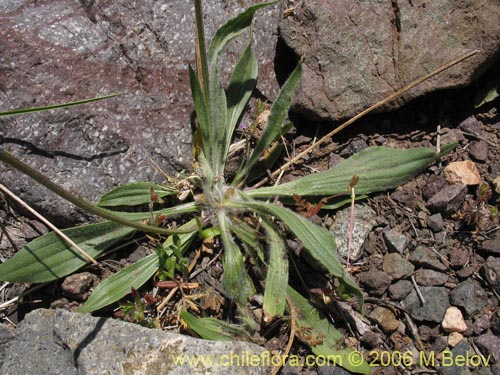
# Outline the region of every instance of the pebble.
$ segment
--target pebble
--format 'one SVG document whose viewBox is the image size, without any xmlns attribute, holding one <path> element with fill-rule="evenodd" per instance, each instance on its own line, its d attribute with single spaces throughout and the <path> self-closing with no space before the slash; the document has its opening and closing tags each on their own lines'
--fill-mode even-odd
<svg viewBox="0 0 500 375">
<path fill-rule="evenodd" d="M 360 342 L 364 344 L 369 348 L 376 348 L 381 347 L 384 343 L 386 339 L 384 335 L 374 332 L 370 331 L 366 331 L 360 338 Z"/>
<path fill-rule="evenodd" d="M 81 301 L 85 300 L 88 296 L 88 292 L 94 285 L 97 281 L 97 277 L 93 274 L 88 272 L 84 272 L 80 273 L 74 274 L 65 278 L 61 286 L 62 294 L 67 297 L 75 299 Z"/>
<path fill-rule="evenodd" d="M 474 338 L 474 342 L 477 346 L 483 355 L 487 356 L 491 355 L 496 363 L 500 362 L 500 337 L 497 336 L 491 333 L 487 333 L 478 337 Z"/>
<path fill-rule="evenodd" d="M 458 211 L 461 207 L 465 199 L 467 191 L 467 185 L 461 185 L 455 184 L 446 186 L 428 200 L 427 207 L 433 212 L 439 212 L 446 215 L 449 215 Z"/>
<path fill-rule="evenodd" d="M 491 324 L 490 328 L 493 333 L 499 336 L 500 336 L 500 310 L 495 311 L 493 314 L 490 325 Z"/>
<path fill-rule="evenodd" d="M 449 346 L 453 348 L 456 346 L 463 340 L 464 336 L 460 333 L 456 332 L 452 332 L 448 337 L 448 339 L 447 341 Z"/>
<path fill-rule="evenodd" d="M 334 167 L 342 161 L 345 160 L 344 158 L 339 155 L 335 153 L 331 153 L 329 159 L 329 164 L 328 164 L 330 169 Z"/>
<path fill-rule="evenodd" d="M 390 252 L 397 252 L 402 254 L 406 247 L 408 243 L 408 237 L 400 232 L 396 230 L 392 229 L 383 233 L 384 240 Z"/>
<path fill-rule="evenodd" d="M 485 314 L 484 314 L 478 318 L 474 323 L 473 328 L 474 332 L 476 335 L 480 335 L 491 327 L 491 323 L 489 315 Z"/>
<path fill-rule="evenodd" d="M 422 246 L 417 246 L 411 253 L 409 259 L 413 264 L 427 268 L 434 269 L 440 271 L 446 271 L 447 267 L 443 264 L 436 253 L 432 250 L 426 247 Z"/>
<path fill-rule="evenodd" d="M 441 323 L 444 317 L 446 310 L 450 306 L 447 289 L 443 287 L 420 287 L 419 289 L 425 300 L 425 304 L 422 304 L 414 289 L 403 301 L 404 305 L 416 321 L 429 321 L 439 323 Z"/>
<path fill-rule="evenodd" d="M 488 156 L 488 143 L 482 140 L 478 140 L 480 141 L 474 141 L 470 143 L 469 148 L 469 155 L 474 159 L 477 161 L 483 162 L 487 160 Z"/>
<path fill-rule="evenodd" d="M 486 260 L 482 267 L 481 271 L 483 275 L 491 286 L 493 290 L 500 294 L 500 258 L 490 256 Z"/>
<path fill-rule="evenodd" d="M 340 156 L 346 158 L 353 155 L 358 153 L 363 150 L 367 148 L 368 146 L 365 141 L 360 139 L 356 139 L 351 142 L 340 152 Z"/>
<path fill-rule="evenodd" d="M 449 250 L 448 254 L 448 258 L 452 268 L 455 269 L 460 269 L 464 267 L 465 265 L 469 263 L 469 255 L 467 250 L 466 249 L 458 248 L 453 248 Z"/>
<path fill-rule="evenodd" d="M 481 247 L 485 252 L 490 253 L 493 255 L 495 255 L 499 256 L 500 254 L 500 230 L 497 230 L 494 235 L 490 239 L 483 241 Z"/>
<path fill-rule="evenodd" d="M 463 333 L 467 330 L 467 326 L 461 312 L 457 307 L 451 306 L 446 311 L 445 315 L 441 324 L 443 331 L 448 333 L 455 332 Z"/>
<path fill-rule="evenodd" d="M 408 280 L 399 280 L 388 288 L 388 291 L 391 298 L 396 300 L 400 300 L 406 297 L 413 289 L 413 284 Z"/>
<path fill-rule="evenodd" d="M 486 292 L 477 281 L 468 278 L 451 291 L 450 296 L 450 301 L 452 305 L 462 308 L 465 314 L 465 317 L 468 318 L 472 316 L 488 304 L 488 296 Z"/>
<path fill-rule="evenodd" d="M 439 232 L 443 230 L 444 226 L 444 222 L 441 213 L 437 213 L 435 214 L 427 217 L 427 226 L 434 232 Z"/>
<path fill-rule="evenodd" d="M 389 253 L 384 256 L 383 265 L 383 271 L 390 275 L 392 278 L 397 280 L 409 277 L 414 271 L 414 265 L 408 261 L 403 258 L 400 254 L 396 253 Z"/>
<path fill-rule="evenodd" d="M 372 319 L 377 322 L 377 323 L 384 332 L 389 333 L 394 331 L 398 329 L 399 325 L 399 320 L 397 320 L 395 314 L 390 310 L 386 308 L 378 306 L 373 311 L 372 310 L 368 316 Z"/>
<path fill-rule="evenodd" d="M 382 296 L 391 284 L 392 278 L 386 273 L 382 271 L 378 270 L 372 270 L 358 274 L 359 280 L 361 284 L 373 294 L 377 296 Z"/>
<path fill-rule="evenodd" d="M 422 188 L 423 199 L 428 200 L 441 190 L 447 185 L 446 179 L 442 176 L 435 175 L 431 175 L 427 180 L 425 185 Z"/>
<path fill-rule="evenodd" d="M 416 272 L 415 278 L 418 285 L 425 286 L 435 286 L 444 285 L 448 279 L 448 275 L 434 270 L 428 269 L 421 269 Z"/>
</svg>

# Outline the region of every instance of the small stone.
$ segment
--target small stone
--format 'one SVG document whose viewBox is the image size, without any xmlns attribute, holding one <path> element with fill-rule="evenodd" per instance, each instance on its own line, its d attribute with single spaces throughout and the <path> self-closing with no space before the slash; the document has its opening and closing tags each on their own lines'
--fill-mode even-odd
<svg viewBox="0 0 500 375">
<path fill-rule="evenodd" d="M 434 251 L 426 247 L 422 246 L 417 246 L 411 253 L 409 259 L 413 264 L 427 268 L 434 269 L 440 271 L 446 271 L 447 267 L 443 264 L 437 255 Z"/>
<path fill-rule="evenodd" d="M 496 193 L 499 194 L 500 194 L 500 176 L 498 176 L 494 178 L 493 183 L 495 190 Z"/>
<path fill-rule="evenodd" d="M 497 230 L 494 235 L 490 239 L 483 241 L 483 242 L 481 246 L 482 250 L 493 255 L 497 255 L 498 257 L 500 254 L 500 230 Z"/>
<path fill-rule="evenodd" d="M 329 159 L 329 168 L 332 168 L 338 164 L 345 159 L 339 155 L 335 153 L 331 153 Z"/>
<path fill-rule="evenodd" d="M 97 282 L 97 278 L 94 274 L 87 272 L 84 272 L 75 274 L 66 277 L 61 286 L 62 292 L 64 296 L 81 301 L 85 300 L 88 296 L 88 292 L 93 286 Z"/>
<path fill-rule="evenodd" d="M 390 252 L 397 252 L 402 254 L 408 244 L 408 240 L 407 236 L 395 230 L 390 230 L 383 233 L 384 239 L 387 246 Z"/>
<path fill-rule="evenodd" d="M 498 293 L 500 293 L 500 258 L 490 256 L 486 260 L 481 270 L 482 273 L 488 282 L 494 290 Z"/>
<path fill-rule="evenodd" d="M 464 202 L 467 190 L 467 185 L 462 185 L 455 184 L 446 186 L 427 201 L 427 207 L 433 212 L 439 212 L 448 215 L 457 212 L 460 208 Z"/>
<path fill-rule="evenodd" d="M 460 333 L 456 332 L 452 332 L 448 337 L 448 345 L 453 348 L 456 346 L 463 340 L 464 336 Z"/>
<path fill-rule="evenodd" d="M 371 270 L 367 272 L 363 272 L 358 275 L 360 283 L 372 293 L 377 296 L 382 296 L 390 285 L 392 280 L 392 278 L 386 273 L 382 271 L 378 270 Z"/>
<path fill-rule="evenodd" d="M 428 269 L 421 269 L 416 272 L 415 278 L 418 285 L 425 286 L 435 286 L 444 285 L 448 279 L 448 275 L 434 270 Z"/>
<path fill-rule="evenodd" d="M 406 297 L 413 289 L 413 284 L 408 280 L 399 280 L 388 288 L 388 291 L 391 298 L 396 300 L 400 300 Z"/>
<path fill-rule="evenodd" d="M 368 147 L 368 146 L 365 141 L 360 139 L 356 139 L 351 142 L 340 152 L 340 156 L 346 158 L 358 153 Z"/>
<path fill-rule="evenodd" d="M 379 347 L 384 344 L 385 340 L 385 336 L 383 339 L 382 335 L 375 332 L 370 331 L 366 331 L 360 338 L 360 342 L 366 345 L 370 348 L 375 348 Z"/>
<path fill-rule="evenodd" d="M 444 176 L 438 175 L 431 175 L 426 181 L 425 185 L 422 188 L 423 199 L 428 200 L 436 194 L 441 190 L 447 185 L 446 178 L 445 180 Z"/>
<path fill-rule="evenodd" d="M 436 325 L 431 327 L 427 325 L 423 324 L 419 325 L 418 329 L 419 333 L 420 336 L 423 341 L 430 341 L 435 337 L 439 337 L 439 325 Z"/>
<path fill-rule="evenodd" d="M 399 322 L 396 317 L 392 311 L 386 308 L 378 306 L 369 314 L 370 318 L 377 322 L 377 323 L 381 328 L 384 332 L 392 332 L 398 329 L 399 325 Z"/>
<path fill-rule="evenodd" d="M 404 305 L 414 318 L 416 321 L 429 321 L 439 323 L 441 323 L 444 317 L 446 310 L 450 306 L 447 289 L 443 287 L 419 287 L 420 291 L 425 300 L 423 305 L 414 289 L 403 301 Z"/>
<path fill-rule="evenodd" d="M 467 326 L 461 312 L 457 307 L 451 306 L 446 311 L 445 315 L 441 324 L 444 332 L 450 333 L 451 332 L 457 332 L 462 333 L 467 330 Z"/>
<path fill-rule="evenodd" d="M 453 248 L 449 250 L 448 254 L 448 258 L 452 268 L 457 269 L 459 269 L 465 266 L 469 261 L 469 255 L 467 250 L 462 248 Z"/>
<path fill-rule="evenodd" d="M 350 260 L 355 261 L 361 257 L 363 249 L 363 244 L 368 235 L 376 224 L 376 219 L 377 215 L 374 210 L 365 205 L 357 204 L 355 205 L 354 228 L 352 238 L 352 246 L 350 250 Z M 351 209 L 349 207 L 337 212 L 335 221 L 330 230 L 334 233 L 337 246 L 337 252 L 340 257 L 347 260 L 349 249 L 348 251 L 349 235 L 349 226 L 351 213 Z"/>
<path fill-rule="evenodd" d="M 430 348 L 430 352 L 439 353 L 448 347 L 448 341 L 446 337 L 440 335 L 435 338 L 434 342 Z"/>
<path fill-rule="evenodd" d="M 468 318 L 481 310 L 488 302 L 488 296 L 486 292 L 477 281 L 471 279 L 467 279 L 451 291 L 450 298 L 452 305 L 462 308 L 465 313 L 465 317 Z"/>
<path fill-rule="evenodd" d="M 393 279 L 397 279 L 396 280 L 409 277 L 414 271 L 414 266 L 408 261 L 401 257 L 401 255 L 397 253 L 389 253 L 384 256 L 383 265 L 383 271 L 390 275 Z"/>
<path fill-rule="evenodd" d="M 486 330 L 490 329 L 491 325 L 490 317 L 486 314 L 483 314 L 482 316 L 477 319 L 474 323 L 473 328 L 475 334 L 478 335 L 482 334 Z"/>
<path fill-rule="evenodd" d="M 493 315 L 491 319 L 490 328 L 493 333 L 498 336 L 500 336 L 500 312 L 498 309 L 497 311 L 493 313 Z"/>
<path fill-rule="evenodd" d="M 483 162 L 487 160 L 488 156 L 488 143 L 482 140 L 478 140 L 480 141 L 474 141 L 470 143 L 469 151 L 469 155 L 474 159 L 478 161 Z"/>
<path fill-rule="evenodd" d="M 466 160 L 462 161 L 452 162 L 444 169 L 445 176 L 448 182 L 452 184 L 465 185 L 478 185 L 482 180 L 478 169 L 474 162 L 470 160 Z"/>
<path fill-rule="evenodd" d="M 497 336 L 490 333 L 488 333 L 475 338 L 474 337 L 474 342 L 477 346 L 483 355 L 487 356 L 490 355 L 492 356 L 495 362 L 500 362 L 500 337 Z"/>
<path fill-rule="evenodd" d="M 435 214 L 427 217 L 427 226 L 434 232 L 439 232 L 443 230 L 444 226 L 444 222 L 441 214 L 439 213 Z"/>
</svg>

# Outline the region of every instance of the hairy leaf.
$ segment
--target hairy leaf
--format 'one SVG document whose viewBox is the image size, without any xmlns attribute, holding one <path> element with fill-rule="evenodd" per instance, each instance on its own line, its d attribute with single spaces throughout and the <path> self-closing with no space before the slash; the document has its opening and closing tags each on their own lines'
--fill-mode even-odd
<svg viewBox="0 0 500 375">
<path fill-rule="evenodd" d="M 124 206 L 134 206 L 149 203 L 151 199 L 150 192 L 150 188 L 153 187 L 155 194 L 160 198 L 171 195 L 177 194 L 177 189 L 170 188 L 163 185 L 150 182 L 134 182 L 116 188 L 104 194 L 96 205 L 103 207 Z"/>
<path fill-rule="evenodd" d="M 325 316 L 319 313 L 318 310 L 296 291 L 288 286 L 287 293 L 292 303 L 296 313 L 296 336 L 304 343 L 311 347 L 314 354 L 328 360 L 331 365 L 341 366 L 351 372 L 366 374 L 371 374 L 371 369 L 367 363 L 363 359 L 361 354 L 356 353 L 351 349 L 339 349 L 343 342 L 344 335 L 333 327 Z"/>
<path fill-rule="evenodd" d="M 201 131 L 202 145 L 203 150 L 205 154 L 206 158 L 210 158 L 210 139 L 211 135 L 210 111 L 208 103 L 202 87 L 196 74 L 193 69 L 189 66 L 189 75 L 192 95 L 195 107 L 199 127 L 199 131 Z"/>
<path fill-rule="evenodd" d="M 244 335 L 245 331 L 243 326 L 226 323 L 213 318 L 199 318 L 184 310 L 180 314 L 181 319 L 186 323 L 188 327 L 198 334 L 202 338 L 206 340 L 223 341 L 233 340 L 236 337 Z"/>
<path fill-rule="evenodd" d="M 391 189 L 399 186 L 413 177 L 444 155 L 452 151 L 456 144 L 450 144 L 442 147 L 442 151 L 437 153 L 425 147 L 410 149 L 395 149 L 387 147 L 370 147 L 358 153 L 343 161 L 330 170 L 309 175 L 293 181 L 276 186 L 252 190 L 247 192 L 248 196 L 255 197 L 293 196 L 295 194 L 302 196 L 329 196 L 348 192 L 348 187 L 353 175 L 359 176 L 359 180 L 355 187 L 356 194 L 364 194 Z"/>
<path fill-rule="evenodd" d="M 70 245 L 54 232 L 50 232 L 32 241 L 24 247 L 10 259 L 0 265 L 0 281 L 7 281 L 37 283 L 48 282 L 66 276 L 88 263 L 87 259 L 82 256 L 78 251 L 73 249 Z M 130 236 L 136 231 L 132 228 L 125 227 L 115 223 L 106 221 L 95 224 L 90 224 L 78 227 L 66 229 L 62 231 L 92 257 L 96 257 L 104 251 L 110 248 L 119 241 Z"/>
</svg>

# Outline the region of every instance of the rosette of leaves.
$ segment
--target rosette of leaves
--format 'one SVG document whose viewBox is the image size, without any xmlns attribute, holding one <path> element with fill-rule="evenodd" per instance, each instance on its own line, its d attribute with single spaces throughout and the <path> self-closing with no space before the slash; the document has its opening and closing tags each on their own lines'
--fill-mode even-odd
<svg viewBox="0 0 500 375">
<path fill-rule="evenodd" d="M 119 300 L 133 289 L 138 289 L 156 274 L 171 275 L 186 267 L 179 267 L 168 258 L 181 259 L 195 240 L 210 236 L 219 235 L 223 248 L 223 285 L 227 297 L 235 303 L 245 317 L 246 302 L 263 284 L 263 309 L 266 322 L 285 314 L 287 295 L 299 312 L 297 321 L 305 329 L 324 337 L 328 331 L 328 339 L 308 343 L 317 354 L 349 352 L 338 347 L 343 336 L 301 296 L 288 286 L 288 255 L 283 231 L 276 223 L 281 223 L 303 246 L 308 255 L 326 273 L 337 279 L 339 296 L 357 296 L 362 309 L 363 297 L 360 289 L 345 271 L 336 256 L 336 244 L 332 233 L 286 207 L 268 201 L 277 197 L 285 199 L 297 195 L 314 199 L 346 193 L 353 175 L 360 177 L 355 188 L 359 195 L 395 188 L 414 176 L 452 149 L 453 145 L 443 147 L 440 153 L 424 148 L 401 150 L 384 147 L 370 147 L 340 163 L 330 170 L 313 174 L 280 185 L 255 189 L 245 188 L 249 176 L 253 175 L 261 158 L 284 131 L 283 123 L 301 76 L 301 64 L 297 64 L 273 104 L 266 125 L 259 139 L 241 161 L 240 167 L 230 180 L 224 174 L 230 146 L 236 130 L 255 87 L 258 73 L 257 60 L 252 49 L 251 23 L 256 11 L 276 2 L 260 3 L 250 7 L 220 27 L 206 50 L 200 0 L 195 0 L 196 30 L 196 68 L 189 67 L 189 77 L 198 124 L 194 139 L 194 174 L 181 181 L 173 180 L 161 185 L 147 182 L 132 183 L 118 188 L 104 195 L 97 204 L 92 204 L 62 189 L 4 150 L 0 150 L 0 159 L 32 177 L 69 201 L 105 219 L 105 221 L 67 229 L 63 231 L 94 258 L 140 231 L 168 236 L 160 246 L 160 250 L 123 269 L 99 284 L 80 311 L 87 312 L 98 310 Z M 0 266 L 0 280 L 33 283 L 48 282 L 68 275 L 87 264 L 87 260 L 54 233 L 49 233 L 34 240 Z M 185 311 L 181 315 L 186 323 L 203 338 L 225 339 L 241 332 L 240 328 L 206 318 L 197 318 Z M 234 68 L 226 89 L 219 80 L 220 55 L 230 41 L 246 33 L 248 42 Z M 189 215 L 184 224 L 176 229 L 168 227 L 168 217 Z M 171 197 L 172 206 L 155 211 L 151 210 L 153 202 Z M 247 255 L 258 263 L 259 275 L 250 275 L 245 260 Z M 370 370 L 365 364 L 357 366 L 343 365 L 350 370 L 366 373 Z M 146 207 L 143 212 L 128 212 L 120 209 L 124 207 Z M 255 226 L 241 219 L 245 214 L 257 218 Z M 193 192 L 186 195 L 186 183 Z M 174 198 L 181 195 L 185 198 L 182 202 Z M 168 270 L 160 269 L 168 264 Z"/>
</svg>

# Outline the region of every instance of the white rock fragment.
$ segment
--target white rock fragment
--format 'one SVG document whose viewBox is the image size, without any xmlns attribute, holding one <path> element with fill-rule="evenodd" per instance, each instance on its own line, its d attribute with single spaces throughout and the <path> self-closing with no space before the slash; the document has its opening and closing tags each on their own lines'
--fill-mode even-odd
<svg viewBox="0 0 500 375">
<path fill-rule="evenodd" d="M 462 333 L 467 330 L 467 326 L 465 322 L 462 314 L 460 310 L 456 307 L 451 306 L 447 309 L 444 317 L 442 323 L 442 327 L 444 332 L 453 332 Z"/>
<path fill-rule="evenodd" d="M 456 332 L 452 332 L 448 337 L 448 345 L 453 348 L 454 347 L 460 343 L 463 340 L 464 336 L 460 333 Z"/>
</svg>

